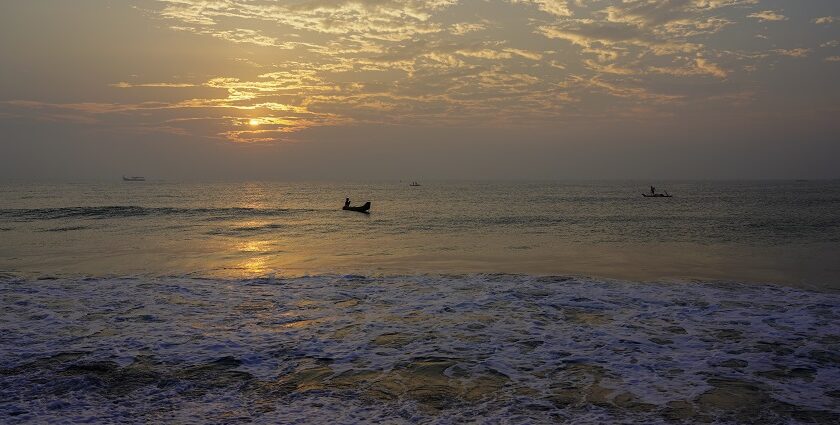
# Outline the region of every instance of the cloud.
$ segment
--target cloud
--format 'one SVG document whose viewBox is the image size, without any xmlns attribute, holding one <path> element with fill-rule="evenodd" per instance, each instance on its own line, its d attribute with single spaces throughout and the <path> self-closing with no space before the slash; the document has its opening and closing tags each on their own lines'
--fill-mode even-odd
<svg viewBox="0 0 840 425">
<path fill-rule="evenodd" d="M 110 84 L 111 87 L 124 88 L 136 88 L 143 87 L 150 88 L 148 87 L 157 88 L 179 88 L 196 87 L 196 85 L 191 83 L 165 83 L 167 82 L 159 83 L 143 83 L 137 84 L 125 82 L 120 82 L 118 83 Z"/>
<path fill-rule="evenodd" d="M 208 34 L 214 37 L 229 41 L 236 43 L 244 43 L 267 47 L 269 46 L 291 48 L 292 44 L 280 44 L 276 38 L 263 35 L 259 33 L 259 31 L 247 29 L 237 28 L 229 30 L 217 30 L 211 31 L 198 28 L 173 26 L 172 29 L 187 31 L 199 34 Z"/>
<path fill-rule="evenodd" d="M 726 33 L 733 28 L 783 39 L 760 23 L 788 19 L 775 11 L 755 12 L 756 0 L 501 0 L 496 5 L 466 13 L 458 0 L 297 0 L 282 2 L 263 0 L 157 0 L 141 2 L 163 29 L 196 35 L 188 38 L 190 43 L 226 43 L 225 66 L 147 82 L 128 76 L 114 78 L 109 90 L 122 90 L 115 98 L 136 100 L 123 103 L 6 103 L 1 114 L 27 110 L 55 118 L 73 119 L 79 122 L 136 120 L 131 128 L 185 133 L 238 142 L 287 141 L 306 129 L 340 125 L 426 123 L 501 125 L 542 121 L 548 125 L 571 118 L 598 120 L 630 110 L 649 117 L 675 113 L 675 108 L 709 100 L 708 90 L 721 99 L 738 84 L 753 84 L 749 72 L 769 68 L 782 57 L 806 57 L 813 49 L 781 43 L 772 50 L 750 50 L 744 40 Z M 247 124 L 255 118 L 259 126 Z"/>
<path fill-rule="evenodd" d="M 722 79 L 728 77 L 728 72 L 719 66 L 700 56 L 680 67 L 651 67 L 647 70 L 651 72 L 665 74 L 673 76 L 694 76 L 707 75 Z"/>
<path fill-rule="evenodd" d="M 486 24 L 482 23 L 474 23 L 462 22 L 451 25 L 448 30 L 451 34 L 458 35 L 462 35 L 473 32 L 477 32 L 486 29 Z"/>
<path fill-rule="evenodd" d="M 720 78 L 727 78 L 727 72 L 718 66 L 701 57 L 697 57 L 695 60 L 696 69 L 700 71 L 700 73 L 705 74 L 711 75 Z"/>
<path fill-rule="evenodd" d="M 620 85 L 603 80 L 601 77 L 594 77 L 587 79 L 576 77 L 572 80 L 575 85 L 584 87 L 593 88 L 615 97 L 621 98 L 632 99 L 638 101 L 652 101 L 656 103 L 671 103 L 675 101 L 680 100 L 683 96 L 654 93 L 642 87 L 634 86 Z"/>
<path fill-rule="evenodd" d="M 436 33 L 442 30 L 440 25 L 429 21 L 433 13 L 451 6 L 456 0 L 384 0 L 368 1 L 346 0 L 307 0 L 286 4 L 263 0 L 160 0 L 165 6 L 159 13 L 162 17 L 190 24 L 197 31 L 207 31 L 207 27 L 216 27 L 224 19 L 246 19 L 283 25 L 293 29 L 320 33 L 349 35 L 354 34 L 373 39 L 392 40 L 404 40 L 418 34 Z M 270 45 L 275 41 L 269 36 L 253 37 L 252 33 L 230 32 L 227 37 Z M 215 36 L 225 38 L 224 32 L 213 32 Z"/>
<path fill-rule="evenodd" d="M 766 11 L 756 12 L 746 16 L 758 20 L 761 22 L 771 22 L 784 21 L 789 19 L 785 16 L 772 10 L 764 10 Z"/>
<path fill-rule="evenodd" d="M 525 50 L 512 48 L 505 48 L 498 50 L 484 48 L 486 49 L 472 50 L 459 50 L 454 52 L 462 56 L 486 59 L 510 59 L 515 57 L 519 57 L 535 61 L 540 61 L 543 57 L 542 53 Z"/>
<path fill-rule="evenodd" d="M 772 50 L 772 52 L 782 56 L 795 57 L 800 58 L 807 57 L 811 53 L 812 49 L 808 48 L 795 48 L 793 49 L 776 49 Z"/>
<path fill-rule="evenodd" d="M 577 21 L 559 26 L 542 26 L 538 27 L 538 31 L 545 36 L 549 38 L 563 39 L 569 41 L 574 44 L 584 47 L 591 47 L 594 43 L 609 44 L 623 42 L 637 42 L 642 40 L 646 34 L 636 26 L 624 23 L 606 22 Z"/>
<path fill-rule="evenodd" d="M 554 16 L 561 17 L 567 17 L 573 15 L 566 0 L 509 0 L 513 3 L 535 4 L 539 10 Z"/>
<path fill-rule="evenodd" d="M 831 24 L 840 21 L 840 17 L 830 16 L 826 16 L 824 17 L 820 17 L 813 20 L 814 24 Z"/>
</svg>

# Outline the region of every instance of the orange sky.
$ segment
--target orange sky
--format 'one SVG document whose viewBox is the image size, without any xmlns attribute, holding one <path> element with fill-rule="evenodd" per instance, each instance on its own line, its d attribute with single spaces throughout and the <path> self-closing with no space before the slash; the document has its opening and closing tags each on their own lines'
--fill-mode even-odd
<svg viewBox="0 0 840 425">
<path fill-rule="evenodd" d="M 406 172 L 429 172 L 428 178 L 612 178 L 656 176 L 693 178 L 840 177 L 837 164 L 840 106 L 840 3 L 831 0 L 793 1 L 749 0 L 409 0 L 405 1 L 131 0 L 32 1 L 12 0 L 0 3 L 0 117 L 2 178 L 101 178 L 125 172 L 177 177 L 336 179 L 355 169 L 359 178 L 395 178 Z"/>
</svg>

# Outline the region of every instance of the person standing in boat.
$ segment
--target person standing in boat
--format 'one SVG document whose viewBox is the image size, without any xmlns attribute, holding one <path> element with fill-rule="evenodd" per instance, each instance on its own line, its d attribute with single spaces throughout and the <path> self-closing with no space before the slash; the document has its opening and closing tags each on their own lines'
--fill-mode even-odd
<svg viewBox="0 0 840 425">
<path fill-rule="evenodd" d="M 350 205 L 350 200 L 348 196 L 345 200 L 345 204 L 344 205 L 345 207 L 349 207 Z"/>
<path fill-rule="evenodd" d="M 654 195 L 655 193 L 655 187 L 651 185 L 650 187 L 650 191 L 651 195 Z"/>
</svg>

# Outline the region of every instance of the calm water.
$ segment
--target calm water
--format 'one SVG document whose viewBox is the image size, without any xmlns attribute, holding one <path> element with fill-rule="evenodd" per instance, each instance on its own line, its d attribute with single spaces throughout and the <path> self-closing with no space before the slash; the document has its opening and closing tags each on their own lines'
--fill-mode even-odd
<svg viewBox="0 0 840 425">
<path fill-rule="evenodd" d="M 773 182 L 659 183 L 674 199 L 642 199 L 645 183 L 428 183 L 413 189 L 405 183 L 349 184 L 184 184 L 150 182 L 130 184 L 0 185 L 0 423 L 155 422 L 178 423 L 463 423 L 838 423 L 840 411 L 840 182 Z M 371 215 L 340 211 L 344 197 L 374 203 Z"/>
<path fill-rule="evenodd" d="M 329 273 L 389 274 L 493 272 L 540 274 L 569 274 L 642 280 L 692 278 L 781 283 L 840 288 L 840 182 L 761 182 L 671 183 L 658 185 L 676 196 L 668 199 L 645 199 L 639 193 L 648 189 L 643 183 L 606 182 L 579 184 L 518 183 L 429 183 L 412 189 L 405 183 L 351 184 L 298 184 L 264 183 L 225 184 L 121 183 L 106 184 L 40 185 L 0 185 L 0 270 L 22 276 L 180 276 L 225 277 L 294 276 Z M 367 215 L 339 210 L 346 195 L 356 203 L 372 200 L 372 213 Z"/>
</svg>

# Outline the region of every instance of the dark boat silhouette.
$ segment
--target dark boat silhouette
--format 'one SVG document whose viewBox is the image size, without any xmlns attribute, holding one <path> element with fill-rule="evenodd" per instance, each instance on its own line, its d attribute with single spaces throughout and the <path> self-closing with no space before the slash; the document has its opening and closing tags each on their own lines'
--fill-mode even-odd
<svg viewBox="0 0 840 425">
<path fill-rule="evenodd" d="M 420 186 L 421 186 L 420 184 L 415 181 L 413 181 L 409 186 L 415 187 Z"/>
<path fill-rule="evenodd" d="M 139 176 L 134 176 L 128 177 L 124 175 L 123 174 L 122 179 L 123 181 L 134 182 L 141 182 L 146 180 L 145 177 Z"/>
<path fill-rule="evenodd" d="M 367 201 L 364 205 L 355 207 L 346 205 L 342 208 L 343 210 L 354 211 L 364 213 L 369 213 L 369 209 L 371 208 L 371 202 Z"/>
<path fill-rule="evenodd" d="M 664 198 L 669 198 L 673 196 L 671 195 L 666 193 L 664 194 L 648 194 L 642 193 L 642 196 L 645 197 Z"/>
</svg>

